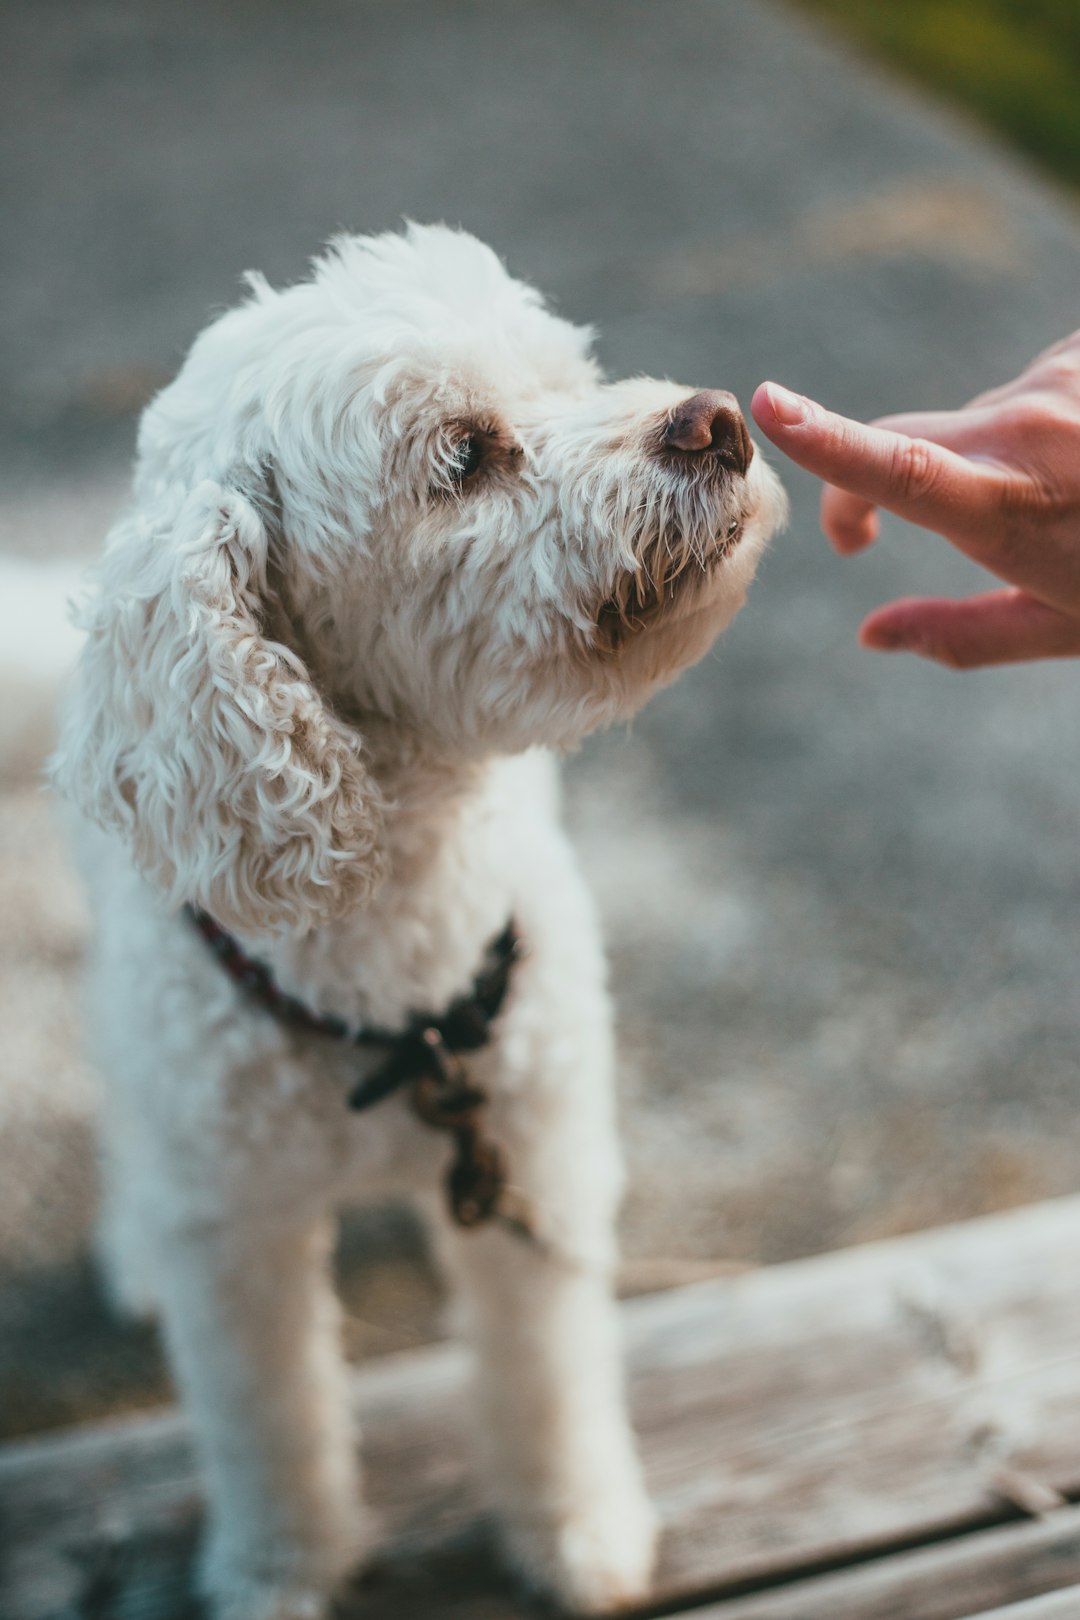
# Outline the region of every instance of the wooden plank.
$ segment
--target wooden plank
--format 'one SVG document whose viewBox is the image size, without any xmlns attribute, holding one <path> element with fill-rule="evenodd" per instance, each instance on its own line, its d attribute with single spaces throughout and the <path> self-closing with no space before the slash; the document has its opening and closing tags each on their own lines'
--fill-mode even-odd
<svg viewBox="0 0 1080 1620">
<path fill-rule="evenodd" d="M 1080 1620 L 1080 1585 L 1070 1589 L 1049 1594 L 975 1615 L 967 1616 L 963 1620 Z"/>
<path fill-rule="evenodd" d="M 983 1612 L 1009 1601 L 1054 1592 L 1080 1583 L 1080 1508 L 1069 1506 L 1040 1519 L 1002 1525 L 929 1546 L 744 1596 L 708 1604 L 693 1611 L 694 1620 L 833 1620 L 967 1620 L 976 1610 Z M 1080 1620 L 1080 1606 L 1076 1607 L 1071 1620 Z"/>
<path fill-rule="evenodd" d="M 633 1301 L 624 1307 L 635 1417 L 667 1534 L 656 1602 L 666 1608 L 784 1579 L 1000 1520 L 1009 1513 L 998 1483 L 1003 1467 L 1067 1492 L 1080 1488 L 1080 1198 Z M 198 1488 L 181 1418 L 168 1415 L 0 1449 L 0 1519 L 6 1525 L 0 1608 L 5 1620 L 43 1620 L 94 1596 L 94 1620 L 172 1620 L 187 1608 L 183 1573 L 198 1517 Z M 488 1546 L 463 1430 L 464 1357 L 449 1346 L 370 1363 L 357 1374 L 370 1500 L 384 1551 L 364 1588 L 363 1614 L 503 1620 L 527 1612 L 502 1578 Z M 988 1601 L 1023 1595 L 1013 1584 Z"/>
</svg>

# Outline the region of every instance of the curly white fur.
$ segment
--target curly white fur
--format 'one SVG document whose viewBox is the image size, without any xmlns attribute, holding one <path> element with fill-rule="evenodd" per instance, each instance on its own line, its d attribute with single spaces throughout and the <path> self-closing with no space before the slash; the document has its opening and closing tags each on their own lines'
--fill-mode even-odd
<svg viewBox="0 0 1080 1620">
<path fill-rule="evenodd" d="M 226 1620 L 284 1620 L 313 1615 L 364 1544 L 352 1432 L 327 1265 L 330 1211 L 340 1202 L 405 1190 L 428 1204 L 482 1369 L 477 1391 L 507 1545 L 525 1573 L 577 1609 L 606 1609 L 643 1596 L 653 1562 L 654 1529 L 624 1409 L 610 1277 L 621 1170 L 614 1125 L 610 1010 L 596 920 L 560 827 L 549 755 L 635 708 L 705 650 L 741 603 L 762 546 L 784 511 L 779 485 L 757 457 L 743 477 L 716 457 L 665 453 L 663 427 L 690 391 L 646 378 L 607 385 L 589 355 L 590 334 L 556 318 L 477 241 L 446 229 L 410 227 L 403 235 L 338 241 L 307 282 L 278 293 L 252 276 L 249 300 L 211 325 L 142 421 L 133 507 L 111 536 L 83 622 L 89 633 L 53 773 L 88 818 L 78 837 L 98 919 L 90 996 L 98 1061 L 111 1089 L 103 1245 L 117 1294 L 131 1306 L 158 1309 L 205 1461 L 212 1511 L 204 1583 Z M 343 1045 L 287 1030 L 248 1004 L 175 911 L 187 899 L 205 907 L 307 1003 L 358 1024 L 395 1025 L 412 1009 L 438 1009 L 470 983 L 486 943 L 513 913 L 529 946 L 492 1044 L 474 1062 L 492 1097 L 491 1122 L 547 1244 L 532 1250 L 502 1230 L 462 1234 L 446 1227 L 436 1194 L 443 1150 L 398 1098 L 356 1117 L 344 1105 L 359 1059 Z"/>
</svg>

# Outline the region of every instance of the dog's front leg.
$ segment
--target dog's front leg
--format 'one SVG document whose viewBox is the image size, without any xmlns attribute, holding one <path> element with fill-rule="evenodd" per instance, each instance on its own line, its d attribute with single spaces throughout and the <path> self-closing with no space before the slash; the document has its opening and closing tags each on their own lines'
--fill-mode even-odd
<svg viewBox="0 0 1080 1620">
<path fill-rule="evenodd" d="M 202 1567 L 203 1587 L 219 1620 L 316 1620 L 338 1578 L 355 1563 L 361 1551 L 355 1434 L 339 1340 L 339 1309 L 327 1273 L 330 1230 L 322 1223 L 305 1228 L 219 1226 L 171 1236 L 158 1244 L 163 1320 L 173 1367 L 191 1417 L 207 1480 L 211 1524 Z"/>
<path fill-rule="evenodd" d="M 446 1258 L 455 1282 L 463 1329 L 475 1351 L 480 1446 L 488 1463 L 494 1500 L 511 1559 L 530 1583 L 547 1591 L 573 1612 L 606 1612 L 646 1597 L 655 1560 L 656 1518 L 645 1491 L 625 1403 L 618 1318 L 608 1266 L 601 1260 L 572 1257 L 501 1230 L 464 1232 L 444 1229 Z M 584 1149 L 565 1158 L 556 1193 L 569 1209 L 596 1207 L 595 1187 L 574 1186 L 590 1176 L 590 1153 Z"/>
</svg>

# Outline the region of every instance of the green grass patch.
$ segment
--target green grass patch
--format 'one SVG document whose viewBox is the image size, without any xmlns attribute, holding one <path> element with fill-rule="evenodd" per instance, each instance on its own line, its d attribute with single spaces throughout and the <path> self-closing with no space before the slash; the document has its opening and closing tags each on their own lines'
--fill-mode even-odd
<svg viewBox="0 0 1080 1620">
<path fill-rule="evenodd" d="M 832 21 L 873 53 L 966 108 L 1065 181 L 1080 189 L 1080 0 L 797 0 L 804 10 Z"/>
</svg>

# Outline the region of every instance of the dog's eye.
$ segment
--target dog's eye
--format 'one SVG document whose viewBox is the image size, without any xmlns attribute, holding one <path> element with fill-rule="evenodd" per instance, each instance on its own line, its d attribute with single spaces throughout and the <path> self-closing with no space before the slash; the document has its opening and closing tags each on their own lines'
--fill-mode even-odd
<svg viewBox="0 0 1080 1620">
<path fill-rule="evenodd" d="M 485 452 L 485 443 L 480 435 L 474 433 L 466 436 L 460 440 L 455 448 L 455 455 L 451 470 L 453 479 L 459 484 L 463 484 L 473 477 L 481 466 Z"/>
</svg>

